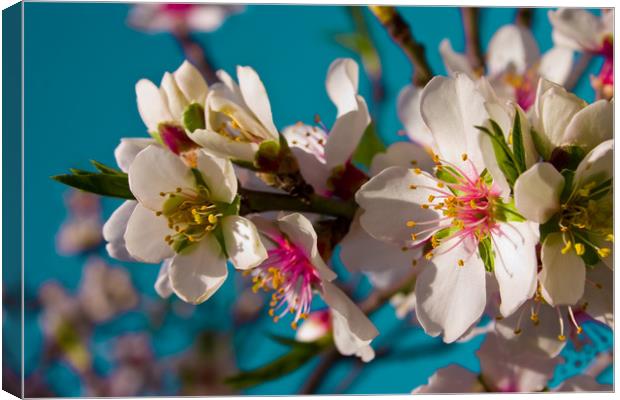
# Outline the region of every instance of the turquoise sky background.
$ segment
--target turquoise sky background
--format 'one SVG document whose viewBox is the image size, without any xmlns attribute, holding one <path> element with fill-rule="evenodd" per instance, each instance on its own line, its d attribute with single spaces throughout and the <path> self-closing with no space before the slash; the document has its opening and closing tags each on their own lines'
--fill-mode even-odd
<svg viewBox="0 0 620 400">
<path fill-rule="evenodd" d="M 26 295 L 35 296 L 42 282 L 54 279 L 71 289 L 77 286 L 85 260 L 78 257 L 62 257 L 55 252 L 54 236 L 65 215 L 62 195 L 66 189 L 48 178 L 72 167 L 89 169 L 88 160 L 94 159 L 114 165 L 113 151 L 121 137 L 139 137 L 147 134 L 136 108 L 134 85 L 141 77 L 159 82 L 163 73 L 177 68 L 184 58 L 172 37 L 167 34 L 144 34 L 126 26 L 129 4 L 61 4 L 27 3 L 25 7 L 25 278 Z M 232 17 L 215 33 L 195 35 L 207 48 L 215 65 L 233 73 L 236 65 L 251 65 L 260 75 L 268 92 L 276 125 L 281 128 L 301 120 L 309 123 L 318 112 L 328 126 L 333 122 L 335 110 L 324 89 L 325 74 L 332 59 L 353 55 L 332 40 L 333 34 L 351 32 L 352 24 L 347 12 L 341 6 L 249 6 L 244 13 Z M 455 362 L 473 370 L 480 368 L 472 352 L 481 344 L 479 339 L 466 344 L 444 345 L 441 340 L 428 337 L 419 329 L 409 329 L 403 337 L 393 338 L 387 333 L 402 323 L 394 319 L 392 310 L 385 308 L 372 318 L 386 334 L 377 340 L 377 346 L 392 340 L 398 341 L 398 356 L 369 366 L 349 389 L 349 393 L 405 393 L 426 381 L 436 369 Z M 190 345 L 196 332 L 203 328 L 226 329 L 230 327 L 229 309 L 234 294 L 232 278 L 213 299 L 197 308 L 191 318 L 170 320 L 154 332 L 143 315 L 130 313 L 95 333 L 97 368 L 104 372 L 111 367 L 106 355 L 110 342 L 118 333 L 130 330 L 151 332 L 156 353 L 162 357 L 177 353 Z M 456 50 L 463 50 L 464 42 L 458 8 L 399 7 L 418 40 L 426 45 L 429 62 L 436 74 L 446 74 L 436 49 L 442 39 L 448 37 Z M 396 97 L 410 77 L 410 68 L 404 56 L 373 19 L 369 18 L 372 34 L 378 40 L 387 89 L 387 100 L 380 109 L 380 131 L 386 142 L 398 140 L 397 131 L 402 128 L 396 116 Z M 240 368 L 248 368 L 262 364 L 283 350 L 265 338 L 266 331 L 292 335 L 286 325 L 276 326 L 266 319 L 260 324 L 236 333 Z M 42 338 L 36 313 L 25 315 L 25 368 L 27 374 L 37 369 L 41 361 Z M 312 363 L 292 375 L 250 390 L 254 394 L 291 394 L 296 392 L 316 364 Z M 77 377 L 66 365 L 58 364 L 50 366 L 46 374 L 58 392 L 69 397 L 83 393 Z M 499 27 L 514 20 L 515 10 L 509 7 L 482 10 L 481 36 L 484 46 Z M 158 301 L 152 286 L 159 267 L 150 265 L 126 264 L 131 272 L 134 283 L 149 301 Z M 544 8 L 534 12 L 533 30 L 542 51 L 551 47 L 550 28 Z M 322 389 L 328 392 L 339 385 L 353 364 L 343 361 Z M 589 102 L 594 98 L 587 80 L 582 80 L 575 91 Z M 106 199 L 104 203 L 106 218 L 120 202 Z M 369 85 L 362 72 L 361 93 L 369 100 Z M 556 380 L 576 372 L 572 367 L 560 372 Z M 597 331 L 600 337 L 611 337 L 605 331 Z M 597 348 L 609 346 L 602 340 Z"/>
</svg>

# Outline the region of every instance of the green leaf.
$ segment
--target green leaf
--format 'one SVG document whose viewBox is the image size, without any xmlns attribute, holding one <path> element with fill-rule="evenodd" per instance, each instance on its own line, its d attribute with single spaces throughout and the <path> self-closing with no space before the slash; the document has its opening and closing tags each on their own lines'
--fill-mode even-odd
<svg viewBox="0 0 620 400">
<path fill-rule="evenodd" d="M 377 154 L 385 151 L 386 147 L 378 135 L 376 128 L 374 123 L 370 123 L 364 133 L 352 157 L 353 163 L 359 164 L 367 168 L 369 168 L 374 157 Z"/>
<path fill-rule="evenodd" d="M 90 160 L 91 164 L 99 171 L 102 173 L 107 174 L 127 175 L 124 172 L 118 169 L 111 167 L 108 166 L 95 160 Z"/>
<path fill-rule="evenodd" d="M 252 370 L 242 372 L 225 380 L 226 383 L 236 388 L 241 389 L 252 387 L 279 378 L 295 371 L 304 365 L 321 352 L 326 347 L 329 342 L 325 341 L 318 341 L 292 346 L 289 352 L 282 356 L 265 365 Z"/>
<path fill-rule="evenodd" d="M 206 125 L 205 120 L 204 108 L 200 104 L 196 103 L 191 103 L 185 110 L 182 117 L 184 126 L 189 132 L 193 132 L 198 129 L 204 129 Z"/>
<path fill-rule="evenodd" d="M 486 271 L 490 272 L 494 272 L 494 252 L 492 248 L 492 243 L 490 237 L 486 237 L 478 243 L 478 248 L 480 256 L 483 261 Z"/>
<path fill-rule="evenodd" d="M 523 173 L 527 169 L 526 166 L 525 153 L 523 137 L 520 118 L 520 113 L 518 110 L 515 112 L 515 116 L 512 129 L 512 135 L 513 153 L 516 166 L 518 169 L 519 174 Z"/>
<path fill-rule="evenodd" d="M 69 174 L 52 176 L 51 178 L 61 183 L 84 191 L 106 196 L 127 199 L 135 199 L 129 187 L 128 176 L 124 174 L 89 173 L 81 170 L 79 174 Z"/>
</svg>

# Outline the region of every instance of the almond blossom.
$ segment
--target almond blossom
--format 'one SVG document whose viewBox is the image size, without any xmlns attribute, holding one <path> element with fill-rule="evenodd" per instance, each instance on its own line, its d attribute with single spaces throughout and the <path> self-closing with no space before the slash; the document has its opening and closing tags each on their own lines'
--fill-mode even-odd
<svg viewBox="0 0 620 400">
<path fill-rule="evenodd" d="M 434 175 L 416 168 L 391 167 L 378 174 L 362 187 L 355 198 L 364 212 L 360 219 L 361 226 L 374 238 L 398 244 L 404 247 L 427 246 L 425 258 L 431 261 L 429 266 L 424 267 L 416 283 L 417 317 L 428 334 L 435 335 L 443 333 L 445 342 L 452 342 L 465 333 L 482 315 L 486 302 L 485 269 L 493 271 L 499 284 L 502 300 L 500 309 L 503 315 L 510 315 L 527 299 L 533 295 L 536 287 L 536 245 L 538 236 L 527 222 L 511 217 L 510 205 L 502 200 L 502 190 L 483 173 L 485 165 L 480 150 L 488 145 L 486 139 L 474 126 L 484 124 L 487 116 L 484 106 L 484 99 L 470 79 L 463 75 L 452 78 L 435 77 L 426 87 L 421 102 L 422 115 L 441 153 L 433 156 L 437 165 Z"/>
<path fill-rule="evenodd" d="M 268 142 L 279 147 L 279 133 L 273 122 L 270 102 L 265 88 L 259 76 L 252 67 L 242 66 L 237 66 L 237 74 L 239 83 L 235 82 L 225 71 L 221 70 L 216 73 L 221 82 L 212 85 L 204 103 L 204 127 L 197 129 L 190 134 L 191 139 L 201 146 L 222 157 L 244 161 L 253 162 L 261 144 Z"/>
<path fill-rule="evenodd" d="M 170 258 L 166 276 L 173 291 L 184 301 L 195 304 L 207 300 L 224 282 L 228 274 L 226 264 L 227 257 L 237 269 L 246 270 L 259 265 L 267 256 L 253 224 L 248 220 L 237 215 L 236 197 L 237 182 L 230 162 L 211 155 L 202 150 L 195 151 L 190 167 L 172 153 L 160 147 L 151 145 L 138 154 L 129 169 L 129 181 L 130 187 L 138 202 L 127 222 L 124 240 L 128 252 L 134 259 L 149 263 L 157 263 Z"/>
<path fill-rule="evenodd" d="M 243 10 L 242 6 L 236 5 L 214 4 L 151 4 L 145 3 L 134 5 L 129 15 L 128 22 L 132 27 L 149 32 L 170 32 L 180 29 L 186 29 L 191 31 L 206 32 L 210 32 L 219 28 L 225 21 L 230 16 Z"/>
<path fill-rule="evenodd" d="M 505 25 L 494 34 L 489 43 L 486 56 L 487 62 L 486 77 L 498 93 L 503 97 L 514 99 L 524 110 L 528 110 L 534 102 L 539 76 L 561 85 L 565 84 L 571 74 L 573 63 L 573 51 L 563 46 L 556 46 L 541 55 L 534 36 L 529 29 L 516 25 Z M 440 45 L 440 52 L 450 76 L 456 73 L 464 73 L 474 80 L 482 73 L 473 69 L 465 55 L 454 52 L 448 39 L 444 39 Z"/>
<path fill-rule="evenodd" d="M 318 251 L 316 233 L 310 221 L 301 214 L 295 213 L 281 216 L 275 222 L 259 216 L 252 217 L 252 222 L 257 226 L 267 250 L 268 257 L 257 267 L 246 272 L 253 277 L 254 290 L 272 291 L 269 314 L 276 323 L 288 314 L 292 316 L 291 326 L 296 330 L 300 322 L 311 317 L 312 302 L 315 294 L 319 294 L 329 308 L 335 344 L 339 351 L 346 356 L 354 354 L 369 362 L 375 355 L 369 344 L 379 333 L 372 323 L 349 297 L 332 282 L 337 276 L 325 263 Z M 313 340 L 319 337 L 309 330 L 315 327 L 314 316 L 311 321 L 303 322 L 302 327 L 309 323 L 300 334 L 302 340 Z"/>
<path fill-rule="evenodd" d="M 611 265 L 611 243 L 613 239 L 612 214 L 613 154 L 613 139 L 603 142 L 589 152 L 579 165 L 570 182 L 551 164 L 543 162 L 535 165 L 519 177 L 515 185 L 515 205 L 522 215 L 533 221 L 543 224 L 554 218 L 543 242 L 541 252 L 542 268 L 540 275 L 542 294 L 546 301 L 553 305 L 573 305 L 580 300 L 584 292 L 586 273 L 586 262 L 583 258 L 588 250 L 595 257 Z M 563 191 L 568 195 L 562 196 Z"/>
<path fill-rule="evenodd" d="M 286 139 L 299 164 L 301 173 L 305 180 L 312 185 L 318 194 L 329 195 L 336 189 L 335 185 L 331 180 L 334 174 L 342 174 L 371 120 L 366 102 L 363 97 L 358 94 L 359 72 L 358 64 L 350 58 L 339 58 L 331 63 L 328 70 L 326 80 L 326 88 L 328 96 L 337 108 L 337 117 L 330 131 L 321 126 L 312 126 L 301 123 L 287 127 L 283 131 L 283 135 Z"/>
</svg>

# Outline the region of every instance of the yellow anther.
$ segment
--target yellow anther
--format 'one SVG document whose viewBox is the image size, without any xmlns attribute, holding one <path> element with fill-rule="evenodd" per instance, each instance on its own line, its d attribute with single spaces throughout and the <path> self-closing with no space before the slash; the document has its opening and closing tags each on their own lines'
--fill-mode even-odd
<svg viewBox="0 0 620 400">
<path fill-rule="evenodd" d="M 417 240 L 417 235 L 414 233 L 413 232 L 410 236 L 413 241 Z"/>
<path fill-rule="evenodd" d="M 421 169 L 420 168 L 416 168 L 412 171 L 414 171 L 414 173 L 418 175 L 422 173 Z"/>
<path fill-rule="evenodd" d="M 428 197 L 428 201 L 431 202 L 433 202 L 435 198 L 435 196 L 433 195 L 429 195 Z"/>
<path fill-rule="evenodd" d="M 468 159 L 468 155 L 465 153 L 464 152 L 461 156 L 462 160 L 465 161 Z"/>
<path fill-rule="evenodd" d="M 163 197 L 165 196 L 165 193 L 164 192 L 160 192 L 159 195 Z"/>
<path fill-rule="evenodd" d="M 473 208 L 477 208 L 477 204 L 475 200 L 473 199 L 471 199 L 469 203 L 470 207 Z"/>
<path fill-rule="evenodd" d="M 575 243 L 574 247 L 575 249 L 576 254 L 580 256 L 584 254 L 585 252 L 585 246 L 581 243 Z"/>
<path fill-rule="evenodd" d="M 273 320 L 276 324 L 279 320 L 279 317 L 278 316 L 274 316 L 276 317 L 273 317 Z"/>
<path fill-rule="evenodd" d="M 429 253 L 426 253 L 424 257 L 425 257 L 425 259 L 429 260 L 433 257 L 433 253 L 431 252 L 427 252 Z"/>
<path fill-rule="evenodd" d="M 516 335 L 518 335 L 522 333 L 522 330 L 519 328 L 516 329 L 512 332 Z"/>
<path fill-rule="evenodd" d="M 160 216 L 164 213 L 161 211 L 157 211 L 156 214 L 156 216 Z"/>
<path fill-rule="evenodd" d="M 438 182 L 437 185 L 438 188 L 442 188 L 446 185 L 442 182 Z"/>
<path fill-rule="evenodd" d="M 464 260 L 460 259 L 458 261 L 458 265 L 459 267 L 463 267 L 464 265 Z"/>
<path fill-rule="evenodd" d="M 297 322 L 292 322 L 291 325 L 292 329 L 296 330 L 298 327 L 298 326 Z"/>
<path fill-rule="evenodd" d="M 408 186 L 410 187 L 409 188 L 413 190 L 415 190 L 417 187 L 417 185 L 412 184 Z"/>
<path fill-rule="evenodd" d="M 578 329 L 576 330 L 577 334 L 581 334 L 583 332 L 583 328 L 580 326 L 576 328 Z"/>
<path fill-rule="evenodd" d="M 272 307 L 271 309 L 269 309 L 268 313 L 270 317 L 273 317 L 275 313 L 275 311 Z"/>
<path fill-rule="evenodd" d="M 566 339 L 566 336 L 561 334 L 557 336 L 558 340 L 563 341 L 567 340 Z"/>
<path fill-rule="evenodd" d="M 429 209 L 429 205 L 427 204 L 423 204 L 420 206 L 424 209 Z"/>
<path fill-rule="evenodd" d="M 442 171 L 443 169 L 443 165 L 439 164 L 437 164 L 436 169 L 438 171 Z"/>
<path fill-rule="evenodd" d="M 608 234 L 607 236 L 606 234 L 605 240 L 609 242 L 614 242 L 614 235 L 612 234 Z"/>
<path fill-rule="evenodd" d="M 416 259 L 415 259 L 413 260 L 412 261 L 412 265 L 413 267 L 417 266 L 418 263 Z"/>
<path fill-rule="evenodd" d="M 418 161 L 416 160 L 411 160 L 410 163 L 415 166 L 416 165 L 418 164 Z"/>
<path fill-rule="evenodd" d="M 567 232 L 568 230 L 568 228 L 564 226 L 561 226 L 560 229 L 561 232 Z"/>
<path fill-rule="evenodd" d="M 597 249 L 597 251 L 598 255 L 602 258 L 605 258 L 609 256 L 610 254 L 610 249 L 608 248 L 601 248 Z"/>
<path fill-rule="evenodd" d="M 564 247 L 561 249 L 561 253 L 563 254 L 566 254 L 572 247 L 572 243 L 570 240 L 566 242 Z"/>
<path fill-rule="evenodd" d="M 439 163 L 440 161 L 439 156 L 437 154 L 433 154 L 432 158 L 435 163 Z"/>
<path fill-rule="evenodd" d="M 531 321 L 533 321 L 535 323 L 539 321 L 539 317 L 538 314 L 534 313 L 530 316 Z"/>
<path fill-rule="evenodd" d="M 416 222 L 412 220 L 410 220 L 406 222 L 406 226 L 411 228 L 416 226 Z"/>
<path fill-rule="evenodd" d="M 179 193 L 183 190 L 179 187 L 177 187 L 176 190 L 177 193 Z"/>
<path fill-rule="evenodd" d="M 216 215 L 212 214 L 209 214 L 208 218 L 208 222 L 212 224 L 213 224 L 217 223 L 218 219 Z"/>
</svg>

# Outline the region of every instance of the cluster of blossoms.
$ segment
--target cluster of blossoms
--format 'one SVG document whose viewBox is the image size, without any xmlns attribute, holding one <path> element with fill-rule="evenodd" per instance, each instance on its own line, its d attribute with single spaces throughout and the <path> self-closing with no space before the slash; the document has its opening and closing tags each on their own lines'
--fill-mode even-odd
<svg viewBox="0 0 620 400">
<path fill-rule="evenodd" d="M 426 333 L 450 342 L 467 340 L 480 332 L 489 333 L 481 350 L 482 378 L 450 367 L 437 373 L 427 385 L 415 391 L 543 391 L 568 338 L 577 340 L 584 321 L 594 320 L 613 328 L 612 296 L 613 197 L 613 54 L 609 12 L 599 19 L 581 10 L 561 10 L 548 14 L 554 28 L 554 47 L 542 56 L 530 31 L 520 25 L 501 27 L 488 44 L 486 71 L 475 68 L 445 40 L 439 48 L 450 76 L 435 76 L 424 87 L 408 86 L 399 94 L 398 113 L 411 141 L 396 143 L 375 155 L 366 169 L 353 161 L 358 146 L 372 125 L 367 103 L 358 93 L 359 69 L 352 59 L 337 59 L 328 67 L 326 92 L 338 111 L 330 129 L 317 118 L 314 125 L 301 122 L 280 130 L 275 126 L 267 91 L 252 67 L 237 66 L 237 80 L 218 70 L 219 82 L 209 85 L 188 61 L 163 77 L 159 86 L 145 79 L 136 84 L 138 109 L 150 138 L 123 138 L 115 153 L 120 176 L 126 176 L 131 197 L 114 212 L 102 229 L 109 254 L 117 259 L 162 264 L 155 288 L 163 298 L 173 294 L 192 305 L 206 301 L 226 282 L 229 264 L 251 280 L 252 291 L 269 293 L 269 315 L 276 322 L 287 319 L 302 343 L 331 336 L 339 353 L 371 361 L 375 355 L 370 342 L 380 333 L 365 314 L 374 310 L 365 303 L 357 304 L 336 284 L 337 275 L 330 266 L 333 248 L 339 244 L 341 260 L 349 271 L 365 273 L 378 291 L 387 290 L 400 317 L 413 312 Z M 591 79 L 601 98 L 590 105 L 563 87 L 571 78 L 574 51 L 605 57 L 602 71 Z M 584 379 L 565 383 L 565 389 L 593 388 L 593 383 Z M 499 352 L 520 357 L 494 358 Z M 316 307 L 317 294 L 327 307 Z M 492 321 L 478 327 L 485 315 Z"/>
</svg>

